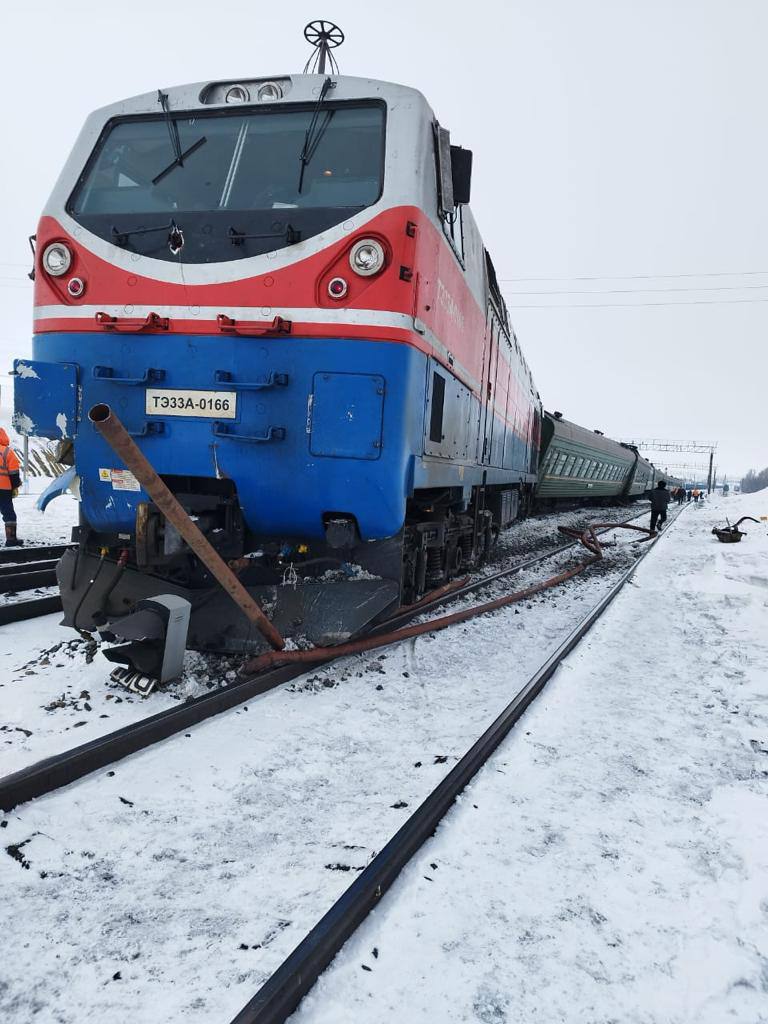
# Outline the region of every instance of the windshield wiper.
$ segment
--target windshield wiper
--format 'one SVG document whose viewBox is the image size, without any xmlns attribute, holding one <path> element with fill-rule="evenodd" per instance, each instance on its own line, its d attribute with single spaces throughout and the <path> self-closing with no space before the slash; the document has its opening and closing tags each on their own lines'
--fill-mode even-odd
<svg viewBox="0 0 768 1024">
<path fill-rule="evenodd" d="M 200 147 L 207 142 L 207 137 L 201 137 L 186 150 L 178 155 L 174 160 L 157 175 L 152 180 L 152 184 L 156 185 L 177 166 L 184 166 L 183 161 Z"/>
<path fill-rule="evenodd" d="M 335 111 L 328 111 L 321 126 L 317 128 L 321 106 L 327 93 L 333 85 L 329 76 L 324 82 L 309 125 L 305 134 L 304 143 L 299 158 L 301 164 L 298 187 L 298 193 L 301 194 L 303 185 L 304 176 L 306 168 L 311 161 Z"/>
<path fill-rule="evenodd" d="M 124 231 L 119 229 L 113 225 L 111 228 L 111 233 L 117 244 L 119 244 L 133 235 L 139 235 L 162 231 L 169 231 L 175 226 L 172 220 L 165 224 L 144 228 L 129 229 Z"/>
<path fill-rule="evenodd" d="M 175 255 L 180 252 L 184 244 L 184 237 L 182 231 L 172 218 L 168 223 L 151 227 L 130 229 L 123 231 L 113 225 L 110 229 L 115 245 L 123 245 L 131 235 L 141 235 L 163 231 L 168 231 L 167 241 L 171 252 Z"/>
<path fill-rule="evenodd" d="M 162 106 L 174 156 L 174 160 L 152 179 L 152 184 L 156 185 L 177 166 L 183 167 L 185 159 L 208 141 L 204 136 L 191 145 L 186 151 L 182 151 L 177 121 L 171 116 L 169 107 L 167 94 L 158 89 L 158 100 Z"/>
</svg>

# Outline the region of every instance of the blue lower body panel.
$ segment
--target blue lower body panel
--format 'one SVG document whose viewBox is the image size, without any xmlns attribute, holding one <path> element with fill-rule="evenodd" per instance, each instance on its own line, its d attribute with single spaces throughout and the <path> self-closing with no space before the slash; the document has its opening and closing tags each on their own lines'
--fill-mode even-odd
<svg viewBox="0 0 768 1024">
<path fill-rule="evenodd" d="M 529 446 L 497 420 L 492 435 L 506 440 L 492 458 L 479 438 L 480 404 L 467 392 L 468 415 L 462 451 L 432 453 L 427 433 L 429 384 L 435 364 L 419 350 L 401 343 L 285 337 L 256 338 L 188 335 L 119 335 L 107 333 L 45 333 L 34 338 L 34 360 L 17 362 L 16 416 L 32 434 L 73 438 L 84 518 L 98 532 L 133 532 L 138 504 L 149 499 L 120 472 L 112 451 L 86 417 L 91 406 L 103 402 L 113 408 L 159 475 L 227 479 L 234 483 L 247 527 L 255 536 L 321 538 L 328 512 L 354 515 L 363 541 L 392 537 L 403 527 L 407 500 L 416 488 L 472 487 L 482 482 L 503 485 L 531 482 Z"/>
<path fill-rule="evenodd" d="M 64 427 L 38 431 L 48 436 L 74 438 L 84 517 L 98 531 L 133 531 L 138 503 L 148 500 L 144 492 L 123 489 L 131 483 L 118 473 L 114 454 L 86 417 L 96 403 L 110 404 L 159 475 L 227 478 L 234 482 L 247 527 L 256 535 L 321 537 L 324 512 L 352 512 L 364 540 L 394 536 L 402 527 L 412 475 L 412 457 L 421 447 L 426 356 L 406 345 L 336 339 L 254 338 L 165 335 L 49 334 L 37 336 L 26 376 L 17 376 L 16 413 L 48 427 L 56 424 L 57 408 L 66 400 L 72 406 L 72 391 L 68 377 L 58 395 L 59 364 L 76 367 L 79 399 L 76 416 L 69 414 Z M 203 415 L 195 415 L 189 404 L 203 401 Z M 51 388 L 45 389 L 46 367 L 50 367 Z"/>
</svg>

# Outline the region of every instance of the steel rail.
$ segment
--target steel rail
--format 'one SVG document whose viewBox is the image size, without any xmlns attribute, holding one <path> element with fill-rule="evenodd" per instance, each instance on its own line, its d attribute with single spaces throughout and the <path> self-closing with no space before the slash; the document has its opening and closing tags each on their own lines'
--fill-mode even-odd
<svg viewBox="0 0 768 1024">
<path fill-rule="evenodd" d="M 0 564 L 0 580 L 6 577 L 18 574 L 20 575 L 50 569 L 55 569 L 57 563 L 57 559 L 45 559 L 32 561 L 20 564 Z"/>
<path fill-rule="evenodd" d="M 569 634 L 449 773 L 427 797 L 418 808 L 245 1006 L 232 1020 L 231 1024 L 282 1024 L 293 1012 L 346 942 L 377 904 L 413 856 L 432 835 L 459 795 L 497 748 L 555 673 L 560 665 L 603 614 L 637 570 L 638 566 L 654 546 L 657 536 L 622 575 L 614 586 Z"/>
<path fill-rule="evenodd" d="M 63 606 L 59 594 L 45 597 L 4 604 L 0 605 L 0 626 L 26 621 L 34 618 L 63 611 Z"/>
<path fill-rule="evenodd" d="M 300 677 L 309 669 L 299 664 L 283 666 L 246 678 L 191 700 L 177 707 L 170 708 L 68 750 L 40 761 L 0 779 L 0 809 L 7 812 L 21 804 L 59 789 L 120 760 L 156 744 L 208 719 L 231 709 L 284 683 Z M 536 556 L 532 556 L 504 569 L 468 583 L 447 594 L 443 593 L 429 602 L 398 610 L 393 617 L 374 627 L 367 635 L 386 632 L 444 604 L 458 599 L 504 577 L 511 576 L 577 545 L 579 541 L 570 541 Z M 315 668 L 336 660 L 330 656 L 326 661 L 315 663 Z M 0 606 L 0 624 L 3 609 L 17 606 Z M 631 518 L 647 514 L 643 512 Z"/>
<path fill-rule="evenodd" d="M 73 545 L 56 545 L 52 546 L 20 547 L 0 548 L 0 565 L 23 563 L 35 561 L 58 560 Z"/>
<path fill-rule="evenodd" d="M 10 573 L 0 571 L 0 594 L 20 592 L 37 588 L 56 586 L 57 582 L 55 567 L 42 569 L 31 568 L 38 563 L 31 563 L 31 566 L 19 572 Z"/>
</svg>

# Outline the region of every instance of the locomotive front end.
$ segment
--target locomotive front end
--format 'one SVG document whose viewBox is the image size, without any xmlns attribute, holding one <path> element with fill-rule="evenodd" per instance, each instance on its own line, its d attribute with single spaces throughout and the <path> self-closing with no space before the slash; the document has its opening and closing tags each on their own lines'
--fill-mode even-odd
<svg viewBox="0 0 768 1024">
<path fill-rule="evenodd" d="M 325 644 L 341 641 L 485 559 L 499 533 L 530 506 L 536 478 L 540 401 L 508 319 L 493 266 L 469 210 L 471 153 L 453 145 L 420 92 L 394 84 L 340 76 L 309 75 L 199 84 L 141 96 L 90 116 L 38 225 L 33 358 L 16 364 L 16 416 L 20 430 L 60 440 L 71 469 L 43 500 L 68 483 L 80 488 L 78 544 L 59 564 L 66 624 L 130 638 L 146 627 L 146 601 L 186 602 L 189 610 L 188 647 L 244 653 L 262 645 L 260 633 L 215 583 L 210 564 L 196 554 L 122 455 L 116 454 L 87 415 L 96 406 L 109 408 L 186 515 L 284 636 Z"/>
<path fill-rule="evenodd" d="M 41 219 L 37 236 L 34 358 L 16 363 L 16 418 L 27 432 L 63 441 L 79 486 L 81 511 L 77 551 L 66 555 L 58 568 L 67 624 L 86 630 L 115 621 L 160 591 L 191 599 L 189 647 L 243 651 L 260 641 L 122 462 L 88 421 L 87 411 L 99 402 L 109 405 L 200 530 L 287 635 L 301 634 L 318 643 L 342 640 L 400 600 L 402 532 L 415 438 L 420 430 L 423 369 L 413 350 L 396 342 L 412 325 L 413 285 L 401 268 L 413 264 L 413 223 L 387 190 L 388 103 L 410 91 L 358 80 L 309 76 L 186 87 L 137 98 L 91 116 Z M 90 583 L 104 558 L 108 564 L 96 586 Z M 412 115 L 393 131 L 407 131 Z"/>
</svg>

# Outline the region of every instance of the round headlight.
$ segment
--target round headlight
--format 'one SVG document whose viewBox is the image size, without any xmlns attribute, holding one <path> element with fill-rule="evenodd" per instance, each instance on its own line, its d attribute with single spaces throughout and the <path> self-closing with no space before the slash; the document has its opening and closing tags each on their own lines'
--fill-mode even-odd
<svg viewBox="0 0 768 1024">
<path fill-rule="evenodd" d="M 70 249 L 62 243 L 56 242 L 46 247 L 43 254 L 42 261 L 44 268 L 49 275 L 59 277 L 66 273 L 70 266 L 72 261 L 72 255 Z"/>
<path fill-rule="evenodd" d="M 233 104 L 246 103 L 250 100 L 250 95 L 246 87 L 242 85 L 235 85 L 228 89 L 225 95 L 225 102 Z"/>
<path fill-rule="evenodd" d="M 382 246 L 378 241 L 371 239 L 365 239 L 356 243 L 351 250 L 349 260 L 351 268 L 358 274 L 362 276 L 370 276 L 381 270 L 384 264 L 384 251 Z"/>
<path fill-rule="evenodd" d="M 274 82 L 268 82 L 259 87 L 257 94 L 257 98 L 259 102 L 268 102 L 280 100 L 283 94 L 280 86 Z"/>
</svg>

